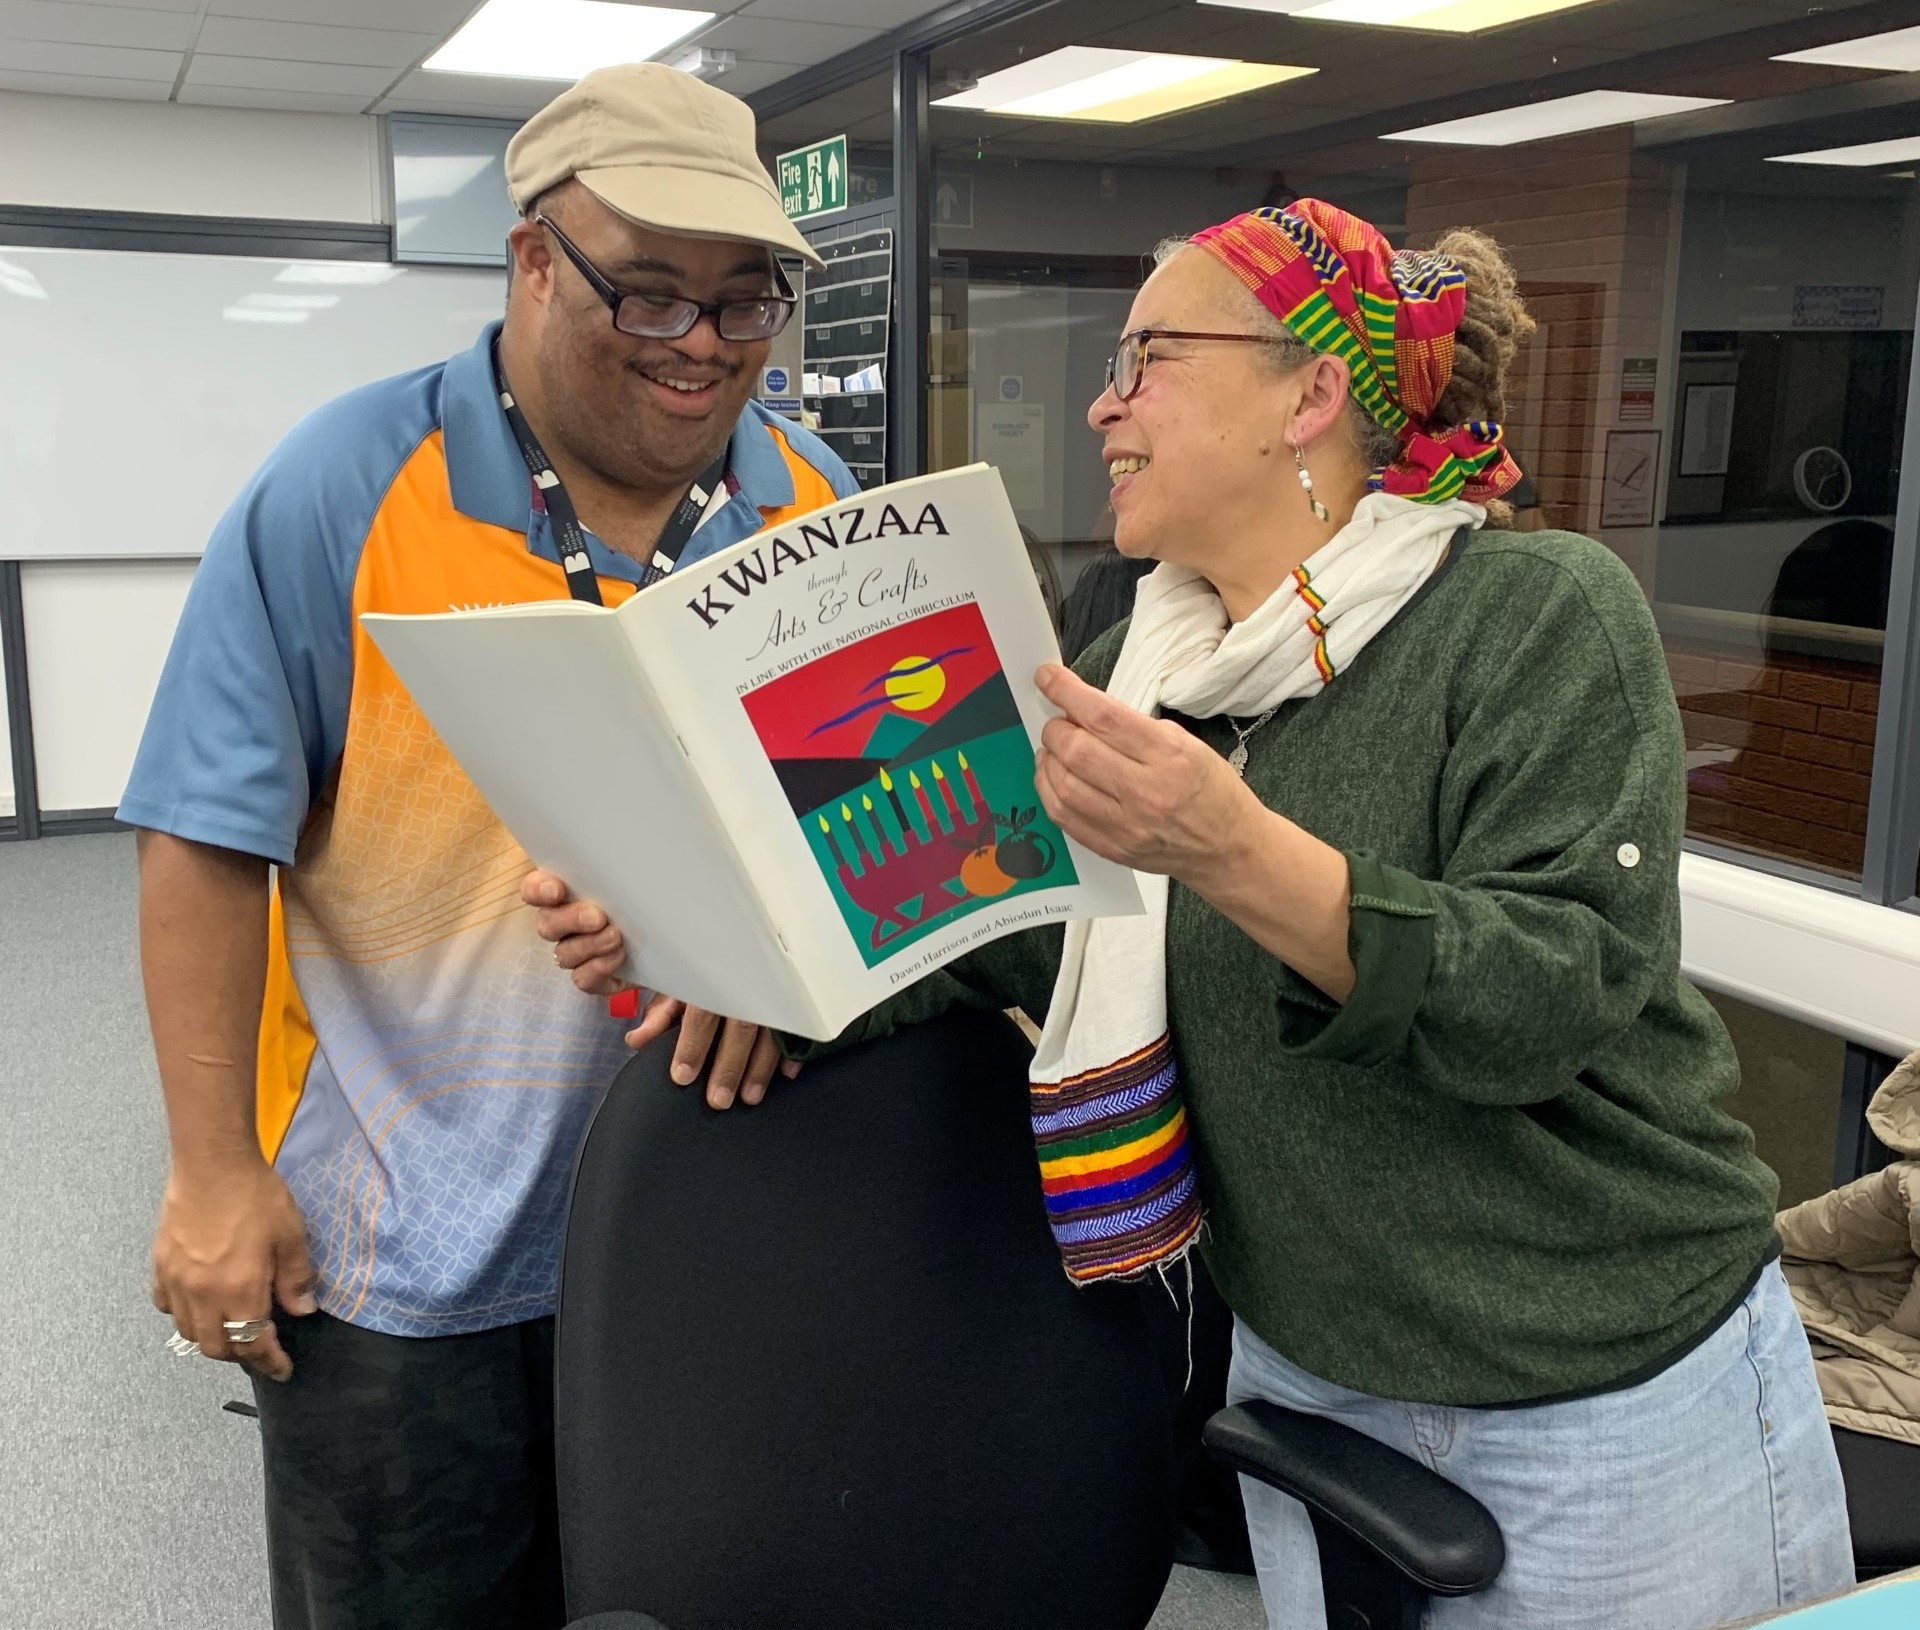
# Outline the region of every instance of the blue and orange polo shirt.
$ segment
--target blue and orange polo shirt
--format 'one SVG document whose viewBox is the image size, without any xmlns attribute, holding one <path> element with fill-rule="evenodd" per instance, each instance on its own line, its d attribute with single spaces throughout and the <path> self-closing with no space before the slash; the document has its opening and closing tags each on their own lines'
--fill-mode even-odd
<svg viewBox="0 0 1920 1630">
<path fill-rule="evenodd" d="M 554 540 L 494 391 L 489 360 L 498 323 L 451 361 L 356 390 L 315 412 L 288 434 L 218 525 L 196 573 L 118 816 L 129 824 L 263 857 L 275 863 L 267 992 L 258 1050 L 258 1135 L 306 1218 L 323 1309 L 370 1330 L 420 1336 L 477 1331 L 553 1312 L 567 1183 L 592 1108 L 624 1057 L 620 1026 L 557 971 L 517 893 L 530 862 L 462 773 L 357 622 L 363 611 L 411 613 L 569 597 Z M 690 562 L 858 489 L 841 462 L 809 432 L 750 403 L 729 441 L 737 492 L 699 528 L 681 558 Z M 640 565 L 589 538 L 607 604 L 634 593 Z"/>
</svg>

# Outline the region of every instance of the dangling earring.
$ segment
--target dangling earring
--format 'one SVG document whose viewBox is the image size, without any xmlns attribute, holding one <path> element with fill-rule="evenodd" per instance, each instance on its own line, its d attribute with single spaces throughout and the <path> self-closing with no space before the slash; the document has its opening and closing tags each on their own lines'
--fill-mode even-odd
<svg viewBox="0 0 1920 1630">
<path fill-rule="evenodd" d="M 1298 478 L 1315 519 L 1325 524 L 1330 518 L 1330 513 L 1324 504 L 1315 495 L 1312 479 L 1305 465 L 1303 453 L 1297 443 L 1293 447 L 1296 463 Z"/>
</svg>

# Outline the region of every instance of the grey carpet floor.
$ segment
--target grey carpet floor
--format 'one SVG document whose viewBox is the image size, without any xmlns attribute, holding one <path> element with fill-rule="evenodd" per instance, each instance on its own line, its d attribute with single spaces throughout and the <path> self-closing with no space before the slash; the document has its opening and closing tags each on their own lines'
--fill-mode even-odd
<svg viewBox="0 0 1920 1630">
<path fill-rule="evenodd" d="M 245 1390 L 223 1366 L 169 1357 L 162 1344 L 170 1326 L 148 1303 L 149 1234 L 165 1170 L 164 1126 L 137 975 L 132 839 L 115 836 L 0 844 L 0 1423 L 0 1626 L 8 1630 L 262 1630 L 268 1625 L 256 1428 L 219 1407 Z M 1258 1630 L 1263 1621 L 1252 1581 L 1177 1569 L 1151 1630 Z"/>
</svg>

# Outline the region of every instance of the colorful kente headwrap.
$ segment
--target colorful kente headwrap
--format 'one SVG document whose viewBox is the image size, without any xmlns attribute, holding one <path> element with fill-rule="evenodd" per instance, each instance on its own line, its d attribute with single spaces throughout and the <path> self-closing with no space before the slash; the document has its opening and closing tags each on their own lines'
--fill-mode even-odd
<svg viewBox="0 0 1920 1630">
<path fill-rule="evenodd" d="M 1321 200 L 1301 199 L 1286 208 L 1254 210 L 1197 234 L 1192 242 L 1230 269 L 1267 309 L 1315 351 L 1338 355 L 1350 366 L 1350 393 L 1377 423 L 1400 438 L 1400 457 L 1371 477 L 1373 488 L 1425 503 L 1459 498 L 1482 504 L 1515 488 L 1522 473 L 1505 446 L 1500 425 L 1482 420 L 1451 428 L 1431 425 L 1431 416 L 1452 375 L 1456 331 L 1465 311 L 1465 275 L 1447 256 L 1394 250 L 1373 226 Z"/>
</svg>

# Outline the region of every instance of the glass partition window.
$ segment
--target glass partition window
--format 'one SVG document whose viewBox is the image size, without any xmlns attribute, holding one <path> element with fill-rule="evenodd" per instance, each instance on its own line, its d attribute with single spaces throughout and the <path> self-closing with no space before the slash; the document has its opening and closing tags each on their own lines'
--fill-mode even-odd
<svg viewBox="0 0 1920 1630">
<path fill-rule="evenodd" d="M 1372 220 L 1398 245 L 1423 248 L 1452 226 L 1479 227 L 1506 248 L 1538 326 L 1510 372 L 1507 437 L 1532 481 L 1517 526 L 1569 528 L 1599 539 L 1631 568 L 1653 606 L 1685 724 L 1691 835 L 1847 880 L 1863 869 L 1901 446 L 1920 270 L 1920 102 L 1855 51 L 1852 66 L 1785 59 L 1854 36 L 1844 4 L 1814 14 L 1778 7 L 1675 8 L 1655 0 L 1600 0 L 1470 35 L 1368 26 L 1238 9 L 1065 0 L 934 54 L 930 425 L 934 468 L 983 458 L 1000 466 L 1021 520 L 1067 589 L 1112 535 L 1087 407 L 1156 243 L 1258 205 L 1319 196 Z M 1141 117 L 1079 103 L 1068 89 L 996 107 L 986 91 L 1009 68 L 1023 85 L 1070 44 L 1310 69 L 1195 107 Z M 1541 138 L 1499 122 L 1505 112 L 1602 91 L 1636 98 L 1621 120 Z M 1492 114 L 1485 144 L 1465 145 L 1437 124 Z"/>
<path fill-rule="evenodd" d="M 1774 1170 L 1781 1182 L 1779 1205 L 1784 1208 L 1826 1192 L 1832 1187 L 1846 1053 L 1844 1040 L 1799 1022 L 1710 991 L 1706 996 L 1728 1029 L 1740 1062 L 1740 1085 L 1722 1106 L 1753 1130 L 1757 1155 Z"/>
<path fill-rule="evenodd" d="M 1698 835 L 1854 877 L 1862 868 L 1892 559 L 1893 528 L 1920 262 L 1920 192 L 1909 178 L 1839 175 L 1822 167 L 1768 163 L 1767 149 L 1798 144 L 1777 135 L 1683 148 L 1668 162 L 1687 177 L 1680 213 L 1664 499 L 1649 583 L 1687 727 L 1691 829 Z"/>
</svg>

